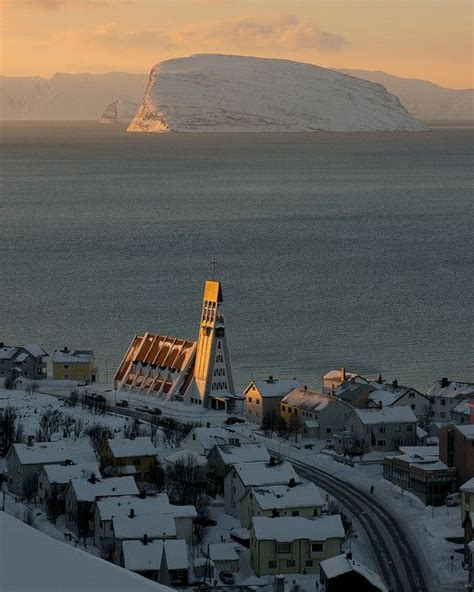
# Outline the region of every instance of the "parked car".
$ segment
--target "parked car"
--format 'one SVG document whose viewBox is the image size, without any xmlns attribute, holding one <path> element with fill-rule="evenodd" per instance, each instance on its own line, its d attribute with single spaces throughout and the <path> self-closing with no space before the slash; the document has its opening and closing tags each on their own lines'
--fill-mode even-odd
<svg viewBox="0 0 474 592">
<path fill-rule="evenodd" d="M 446 497 L 446 505 L 450 507 L 452 507 L 457 506 L 461 504 L 461 494 L 459 493 L 451 493 L 453 494 L 448 494 Z"/>
<path fill-rule="evenodd" d="M 161 415 L 162 413 L 162 411 L 158 408 L 153 408 L 152 413 L 155 415 Z"/>
<path fill-rule="evenodd" d="M 106 399 L 103 395 L 97 394 L 93 397 L 94 401 L 101 403 L 106 403 Z"/>
<path fill-rule="evenodd" d="M 126 400 L 119 400 L 116 404 L 117 407 L 127 408 L 129 405 L 128 401 Z"/>
<path fill-rule="evenodd" d="M 222 571 L 219 573 L 219 577 L 222 582 L 228 585 L 233 585 L 235 582 L 234 576 L 231 572 L 227 571 Z"/>
<path fill-rule="evenodd" d="M 228 418 L 224 421 L 225 425 L 231 425 L 245 423 L 245 420 L 241 418 L 233 416 Z"/>
<path fill-rule="evenodd" d="M 136 407 L 135 410 L 136 411 L 143 413 L 151 413 L 151 410 L 149 406 L 139 406 L 141 407 Z"/>
</svg>

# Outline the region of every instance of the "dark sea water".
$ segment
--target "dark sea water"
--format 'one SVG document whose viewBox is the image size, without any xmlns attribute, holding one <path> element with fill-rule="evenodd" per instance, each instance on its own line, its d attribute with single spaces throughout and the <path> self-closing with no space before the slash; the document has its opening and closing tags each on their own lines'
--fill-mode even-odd
<svg viewBox="0 0 474 592">
<path fill-rule="evenodd" d="M 229 135 L 141 135 L 94 124 L 3 123 L 1 144 L 2 178 L 0 201 L 0 341 L 13 344 L 36 341 L 51 352 L 62 346 L 95 349 L 104 379 L 107 360 L 109 380 L 134 334 L 147 331 L 190 338 L 196 338 L 203 282 L 210 274 L 209 260 L 218 259 L 218 278 L 223 282 L 226 323 L 236 383 L 240 388 L 253 377 L 296 375 L 317 389 L 322 372 L 341 366 L 367 373 L 383 373 L 404 383 L 423 388 L 442 376 L 473 380 L 473 253 L 472 130 L 443 128 L 415 134 Z"/>
</svg>

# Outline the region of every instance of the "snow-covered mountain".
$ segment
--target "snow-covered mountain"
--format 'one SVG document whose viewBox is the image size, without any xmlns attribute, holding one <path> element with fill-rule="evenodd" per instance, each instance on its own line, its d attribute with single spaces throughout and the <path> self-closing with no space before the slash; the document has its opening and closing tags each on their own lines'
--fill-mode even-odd
<svg viewBox="0 0 474 592">
<path fill-rule="evenodd" d="M 474 89 L 466 89 L 460 90 L 445 88 L 424 80 L 400 78 L 381 71 L 371 71 L 343 69 L 341 72 L 363 79 L 382 84 L 389 92 L 397 96 L 408 111 L 416 117 L 426 120 L 470 120 L 474 119 Z"/>
<path fill-rule="evenodd" d="M 118 98 L 122 100 L 139 103 L 145 90 L 147 78 L 146 74 L 136 74 L 113 72 L 104 74 L 55 74 L 49 79 L 38 77 L 14 77 L 0 76 L 0 119 L 11 120 L 90 120 L 97 121 L 103 112 L 104 106 Z"/>
<path fill-rule="evenodd" d="M 349 76 L 342 73 L 312 65 L 285 60 L 210 54 L 198 54 L 190 57 L 173 59 L 159 63 L 152 69 L 144 100 L 127 130 L 137 132 L 291 132 L 314 131 L 414 131 L 423 129 L 422 125 L 408 113 L 397 98 L 387 92 L 383 86 Z"/>
<path fill-rule="evenodd" d="M 106 124 L 129 124 L 135 115 L 139 107 L 138 103 L 131 102 L 118 99 L 108 105 L 99 119 L 99 123 Z"/>
</svg>

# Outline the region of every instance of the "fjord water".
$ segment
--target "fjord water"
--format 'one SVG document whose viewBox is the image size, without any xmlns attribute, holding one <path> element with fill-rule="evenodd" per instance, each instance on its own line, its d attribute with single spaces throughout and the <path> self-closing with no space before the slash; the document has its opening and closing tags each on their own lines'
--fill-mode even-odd
<svg viewBox="0 0 474 592">
<path fill-rule="evenodd" d="M 3 123 L 2 128 L 2 180 L 0 208 L 0 341 L 13 344 L 37 342 L 50 352 L 63 346 L 95 349 L 103 378 L 110 378 L 134 334 L 147 331 L 195 339 L 200 311 L 203 282 L 210 274 L 209 260 L 217 258 L 217 277 L 223 282 L 227 330 L 237 386 L 241 387 L 253 377 L 296 375 L 318 389 L 322 372 L 341 365 L 360 372 L 379 373 L 423 389 L 441 376 L 472 380 L 473 343 L 472 316 L 473 277 L 472 130 L 437 128 L 423 133 L 370 134 L 166 135 L 127 134 L 122 129 L 85 123 Z"/>
</svg>

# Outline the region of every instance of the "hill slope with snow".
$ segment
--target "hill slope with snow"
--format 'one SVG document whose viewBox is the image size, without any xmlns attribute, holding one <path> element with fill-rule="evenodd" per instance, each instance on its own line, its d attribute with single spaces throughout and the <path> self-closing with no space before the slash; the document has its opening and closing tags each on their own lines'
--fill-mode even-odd
<svg viewBox="0 0 474 592">
<path fill-rule="evenodd" d="M 131 102 L 118 99 L 108 105 L 99 119 L 99 123 L 106 124 L 129 124 L 135 115 L 139 107 L 138 103 Z"/>
<path fill-rule="evenodd" d="M 173 59 L 159 63 L 152 69 L 144 100 L 127 130 L 137 132 L 294 132 L 317 131 L 417 131 L 424 127 L 406 111 L 397 98 L 390 94 L 380 85 L 365 81 L 331 70 L 312 65 L 284 60 L 209 54 L 200 54 L 189 57 Z"/>
<path fill-rule="evenodd" d="M 342 69 L 342 72 L 358 78 L 381 84 L 391 93 L 397 96 L 408 111 L 418 118 L 428 120 L 465 120 L 474 119 L 474 89 L 464 89 L 458 90 L 439 86 L 431 82 L 422 80 L 401 78 L 379 71 L 373 71 Z"/>
</svg>

